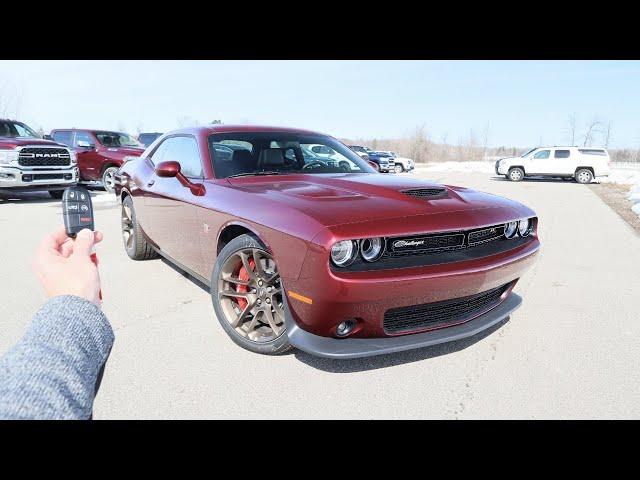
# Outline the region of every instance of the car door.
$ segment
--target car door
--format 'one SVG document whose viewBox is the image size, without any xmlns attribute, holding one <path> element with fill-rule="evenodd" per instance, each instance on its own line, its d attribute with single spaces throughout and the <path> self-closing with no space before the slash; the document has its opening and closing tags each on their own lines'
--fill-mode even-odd
<svg viewBox="0 0 640 480">
<path fill-rule="evenodd" d="M 100 171 L 101 158 L 97 148 L 98 142 L 95 136 L 91 132 L 76 130 L 73 141 L 73 148 L 76 153 L 78 164 L 80 171 L 81 179 L 87 181 L 95 181 L 101 179 L 101 169 Z"/>
<path fill-rule="evenodd" d="M 527 174 L 537 174 L 542 175 L 552 173 L 551 160 L 551 149 L 542 149 L 537 151 L 533 155 L 529 157 L 528 165 L 525 169 Z"/>
<path fill-rule="evenodd" d="M 203 199 L 193 193 L 190 188 L 183 186 L 177 178 L 162 178 L 154 173 L 151 178 L 147 179 L 144 210 L 150 223 L 149 235 L 162 251 L 183 266 L 193 270 L 200 260 L 200 240 L 201 230 L 198 215 L 199 202 Z M 159 162 L 174 161 L 180 163 L 182 174 L 194 183 L 203 181 L 202 163 L 197 141 L 192 135 L 179 135 L 166 138 L 152 156 L 153 163 L 157 166 Z"/>
</svg>

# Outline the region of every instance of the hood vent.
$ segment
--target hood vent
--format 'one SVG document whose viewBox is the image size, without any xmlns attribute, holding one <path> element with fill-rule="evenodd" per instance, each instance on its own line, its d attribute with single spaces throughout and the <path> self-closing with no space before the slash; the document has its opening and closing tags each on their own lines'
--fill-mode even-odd
<svg viewBox="0 0 640 480">
<path fill-rule="evenodd" d="M 414 189 L 404 190 L 400 192 L 404 194 L 413 197 L 418 198 L 429 199 L 433 198 L 442 197 L 446 195 L 446 188 L 417 188 L 419 189 Z"/>
</svg>

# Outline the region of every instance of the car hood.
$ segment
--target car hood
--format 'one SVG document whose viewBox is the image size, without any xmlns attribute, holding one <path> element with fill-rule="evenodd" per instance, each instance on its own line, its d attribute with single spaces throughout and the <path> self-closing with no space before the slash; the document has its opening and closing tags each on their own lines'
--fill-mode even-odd
<svg viewBox="0 0 640 480">
<path fill-rule="evenodd" d="M 26 138 L 0 137 L 0 145 L 4 148 L 14 148 L 23 146 L 32 145 L 55 146 L 66 147 L 65 145 L 54 142 L 54 141 L 35 138 L 34 139 Z"/>
<path fill-rule="evenodd" d="M 259 203 L 273 201 L 304 213 L 325 226 L 330 226 L 395 218 L 461 212 L 499 207 L 505 209 L 508 217 L 523 215 L 523 208 L 530 212 L 527 208 L 516 202 L 497 196 L 460 187 L 449 186 L 412 178 L 380 174 L 297 174 L 282 176 L 244 177 L 228 179 L 233 188 L 255 194 Z M 424 189 L 444 189 L 443 194 L 431 197 L 419 198 L 407 195 L 403 190 Z"/>
</svg>

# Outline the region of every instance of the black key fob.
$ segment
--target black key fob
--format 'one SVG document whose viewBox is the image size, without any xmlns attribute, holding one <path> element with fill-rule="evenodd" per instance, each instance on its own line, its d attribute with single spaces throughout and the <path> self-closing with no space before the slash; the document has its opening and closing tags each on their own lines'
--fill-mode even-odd
<svg viewBox="0 0 640 480">
<path fill-rule="evenodd" d="M 67 235 L 72 238 L 75 238 L 76 234 L 86 228 L 94 231 L 94 213 L 90 194 L 86 188 L 79 186 L 73 186 L 65 189 L 62 199 L 62 206 L 64 222 Z"/>
</svg>

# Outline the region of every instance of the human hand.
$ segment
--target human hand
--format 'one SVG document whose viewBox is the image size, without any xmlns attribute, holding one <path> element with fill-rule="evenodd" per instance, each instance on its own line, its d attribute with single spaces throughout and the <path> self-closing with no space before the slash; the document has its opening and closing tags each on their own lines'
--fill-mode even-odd
<svg viewBox="0 0 640 480">
<path fill-rule="evenodd" d="M 85 299 L 100 307 L 100 280 L 98 268 L 91 258 L 93 246 L 103 240 L 103 235 L 99 232 L 93 232 L 87 229 L 80 231 L 74 240 L 68 237 L 63 227 L 43 239 L 38 249 L 32 266 L 47 295 L 51 297 L 61 295 L 74 295 Z"/>
</svg>

